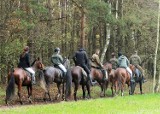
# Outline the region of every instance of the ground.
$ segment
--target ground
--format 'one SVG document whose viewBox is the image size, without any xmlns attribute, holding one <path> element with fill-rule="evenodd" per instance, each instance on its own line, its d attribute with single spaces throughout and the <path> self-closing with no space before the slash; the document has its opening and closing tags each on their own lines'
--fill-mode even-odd
<svg viewBox="0 0 160 114">
<path fill-rule="evenodd" d="M 55 84 L 52 84 L 51 87 L 51 95 L 52 101 L 46 100 L 48 101 L 44 102 L 43 99 L 44 92 L 42 88 L 40 86 L 36 85 L 33 86 L 33 95 L 32 100 L 33 98 L 33 103 L 34 105 L 37 104 L 55 103 L 57 103 L 61 102 L 61 99 L 57 100 L 55 100 L 55 97 L 57 93 L 57 88 Z M 98 85 L 94 85 L 96 86 L 91 87 L 91 93 L 92 99 L 96 99 L 99 98 L 100 94 L 100 87 Z M 5 91 L 6 85 L 1 85 L 0 94 L 0 107 L 3 108 L 1 107 L 6 107 L 4 100 L 5 98 Z M 152 80 L 148 80 L 147 82 L 143 84 L 143 92 L 144 94 L 151 93 L 152 91 Z M 29 101 L 28 103 L 27 95 L 27 91 L 26 87 L 23 87 L 22 96 L 22 100 L 24 104 L 22 105 L 30 105 Z M 10 105 L 15 106 L 20 105 L 19 101 L 18 103 L 18 97 L 16 92 L 14 99 L 10 102 Z M 111 98 L 111 92 L 110 87 L 109 87 L 106 92 L 106 97 L 104 98 Z M 80 86 L 79 88 L 78 95 L 77 95 L 79 100 L 82 99 L 82 91 Z M 140 94 L 139 88 L 139 84 L 138 86 L 137 84 L 135 94 Z M 125 92 L 125 96 L 128 96 L 128 88 L 126 85 Z M 72 97 L 73 95 L 73 90 L 72 92 Z M 73 96 L 72 99 L 71 101 L 73 101 Z"/>
</svg>

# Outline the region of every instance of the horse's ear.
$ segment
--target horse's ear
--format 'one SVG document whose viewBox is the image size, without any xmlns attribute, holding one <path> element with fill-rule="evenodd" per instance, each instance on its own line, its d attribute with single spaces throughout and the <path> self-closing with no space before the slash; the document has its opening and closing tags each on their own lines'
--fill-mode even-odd
<svg viewBox="0 0 160 114">
<path fill-rule="evenodd" d="M 37 60 L 40 61 L 40 57 L 38 57 Z"/>
</svg>

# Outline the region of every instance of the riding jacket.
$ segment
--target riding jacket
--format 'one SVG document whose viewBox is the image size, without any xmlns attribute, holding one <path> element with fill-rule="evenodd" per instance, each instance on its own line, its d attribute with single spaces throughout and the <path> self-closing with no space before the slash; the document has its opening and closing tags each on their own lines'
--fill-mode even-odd
<svg viewBox="0 0 160 114">
<path fill-rule="evenodd" d="M 135 54 L 131 56 L 130 59 L 130 63 L 136 66 L 136 65 L 140 65 L 141 64 L 141 60 L 139 56 L 136 54 Z"/>
<path fill-rule="evenodd" d="M 129 61 L 126 56 L 122 55 L 118 58 L 118 66 L 121 68 L 127 68 L 129 65 Z"/>
<path fill-rule="evenodd" d="M 57 53 L 56 53 L 54 54 L 53 54 L 51 58 L 51 63 L 52 61 L 53 65 L 59 65 L 63 63 L 63 59 L 61 55 Z"/>
<path fill-rule="evenodd" d="M 30 67 L 29 54 L 30 53 L 26 52 L 22 54 L 21 53 L 19 60 L 18 67 L 20 68 L 24 68 L 22 69 Z"/>
<path fill-rule="evenodd" d="M 92 60 L 91 65 L 92 67 L 99 68 L 99 67 L 102 68 L 103 66 L 100 61 L 99 57 L 96 53 L 92 55 L 91 62 Z"/>
<path fill-rule="evenodd" d="M 87 55 L 85 50 L 81 48 L 82 49 L 80 49 L 76 52 L 75 53 L 73 57 L 73 59 L 75 63 L 75 65 L 87 65 L 89 63 Z"/>
</svg>

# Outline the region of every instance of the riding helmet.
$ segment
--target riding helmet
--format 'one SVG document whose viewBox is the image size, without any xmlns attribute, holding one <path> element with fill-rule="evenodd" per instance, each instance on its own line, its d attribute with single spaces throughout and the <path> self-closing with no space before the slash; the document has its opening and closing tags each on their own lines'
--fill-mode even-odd
<svg viewBox="0 0 160 114">
<path fill-rule="evenodd" d="M 54 49 L 54 52 L 56 52 L 60 51 L 60 47 L 59 49 L 58 47 Z"/>
<path fill-rule="evenodd" d="M 123 54 L 121 52 L 118 52 L 118 57 L 119 57 Z"/>
</svg>

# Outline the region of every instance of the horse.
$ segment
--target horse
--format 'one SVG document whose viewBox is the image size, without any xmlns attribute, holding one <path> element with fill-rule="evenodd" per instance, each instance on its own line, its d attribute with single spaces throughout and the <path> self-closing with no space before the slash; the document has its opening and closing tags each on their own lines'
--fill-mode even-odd
<svg viewBox="0 0 160 114">
<path fill-rule="evenodd" d="M 107 63 L 104 64 L 105 69 L 107 69 L 108 75 L 108 83 L 106 87 L 107 90 L 107 88 L 109 83 L 111 83 L 111 87 L 112 95 L 113 97 L 115 92 L 116 93 L 118 89 L 118 79 L 116 75 L 115 74 L 115 69 L 112 69 L 112 64 L 107 62 Z"/>
<path fill-rule="evenodd" d="M 74 84 L 74 100 L 77 101 L 77 92 L 79 85 L 82 85 L 83 97 L 84 100 L 86 98 L 85 94 L 86 90 L 87 87 L 88 94 L 88 98 L 91 98 L 90 91 L 90 83 L 86 73 L 82 67 L 78 66 L 75 66 L 71 68 L 69 76 L 70 75 L 72 75 L 68 77 L 72 77 L 70 79 L 70 81 L 71 79 Z M 67 88 L 66 89 L 66 93 L 68 91 L 72 91 L 70 89 L 72 88 L 68 89 L 67 90 L 68 86 L 66 86 Z"/>
<path fill-rule="evenodd" d="M 131 76 L 130 75 L 125 68 L 117 68 L 115 71 L 115 76 L 117 80 L 116 82 L 118 83 L 113 84 L 117 87 L 118 85 L 119 88 L 118 89 L 122 90 L 121 91 L 121 96 L 124 96 L 124 89 L 126 83 L 128 86 L 129 88 L 130 86 L 129 90 L 129 94 L 132 95 L 133 88 L 134 82 L 131 82 Z M 129 66 L 133 73 L 133 67 L 134 66 L 130 65 Z"/>
<path fill-rule="evenodd" d="M 134 78 L 135 82 L 133 85 L 132 93 L 130 94 L 134 94 L 135 88 L 137 83 L 139 83 L 140 91 L 141 94 L 143 94 L 142 89 L 143 80 L 144 80 L 143 76 L 140 70 L 134 65 L 132 65 L 133 73 Z"/>
<path fill-rule="evenodd" d="M 104 97 L 103 96 L 105 97 L 105 93 L 106 88 L 108 85 L 108 74 L 104 68 L 104 72 L 106 72 L 106 76 L 105 77 L 101 70 L 93 67 L 91 67 L 91 74 L 92 80 L 93 80 L 97 81 L 101 88 L 101 90 L 100 97 Z"/>
<path fill-rule="evenodd" d="M 8 101 L 12 99 L 14 95 L 15 89 L 15 83 L 18 87 L 18 94 L 20 102 L 20 104 L 24 104 L 22 103 L 21 94 L 22 86 L 27 86 L 28 96 L 29 102 L 32 103 L 31 97 L 32 95 L 32 82 L 31 78 L 30 73 L 21 68 L 14 68 L 13 71 L 9 72 L 8 75 L 8 85 L 6 91 L 6 96 L 5 101 L 7 105 L 8 103 Z M 39 58 L 37 59 L 32 63 L 31 67 L 35 72 L 40 69 L 41 70 L 43 69 L 43 65 L 40 60 Z"/>
<path fill-rule="evenodd" d="M 65 99 L 64 96 L 65 92 L 64 89 L 64 85 L 66 81 L 67 79 L 68 81 L 67 74 L 68 74 L 67 72 L 64 78 L 63 75 L 63 74 L 61 70 L 60 69 L 53 66 L 48 66 L 44 68 L 43 72 L 40 73 L 40 79 L 44 86 L 43 87 L 43 88 L 45 91 L 43 100 L 46 100 L 47 96 L 45 95 L 48 95 L 50 101 L 51 101 L 50 92 L 50 83 L 51 85 L 54 81 L 57 85 L 58 90 L 58 94 L 56 95 L 56 99 L 58 99 L 61 95 L 61 84 L 63 85 L 62 90 L 62 97 L 63 101 Z M 63 64 L 64 64 L 67 69 L 67 71 L 70 67 L 70 61 L 67 59 L 65 59 Z"/>
</svg>

